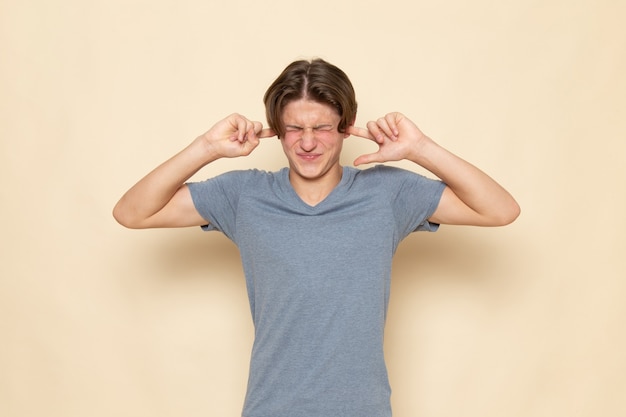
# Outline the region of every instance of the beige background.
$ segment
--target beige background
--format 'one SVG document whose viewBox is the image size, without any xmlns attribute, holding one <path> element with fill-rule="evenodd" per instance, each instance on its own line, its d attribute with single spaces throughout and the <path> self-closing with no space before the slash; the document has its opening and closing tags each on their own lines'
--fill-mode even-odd
<svg viewBox="0 0 626 417">
<path fill-rule="evenodd" d="M 116 225 L 109 212 L 122 193 L 144 173 L 180 149 L 222 117 L 235 111 L 263 121 L 262 93 L 282 68 L 297 57 L 321 56 L 342 67 L 354 81 L 360 106 L 358 125 L 396 109 L 407 114 L 440 143 L 489 172 L 516 196 L 524 212 L 514 225 L 497 229 L 443 227 L 437 234 L 412 234 L 397 252 L 386 343 L 396 417 L 587 416 L 626 416 L 626 264 L 625 257 L 626 169 L 626 56 L 625 3 L 617 0 L 487 1 L 290 1 L 2 0 L 0 4 L 0 165 L 2 229 L 0 275 L 0 415 L 57 417 L 144 416 L 238 416 L 244 394 L 252 329 L 237 250 L 224 236 L 195 229 L 131 231 Z M 200 172 L 198 179 L 239 167 L 277 168 L 285 164 L 278 143 L 269 139 L 249 158 L 220 161 Z M 346 142 L 345 163 L 373 147 L 364 141 L 353 137 Z"/>
</svg>

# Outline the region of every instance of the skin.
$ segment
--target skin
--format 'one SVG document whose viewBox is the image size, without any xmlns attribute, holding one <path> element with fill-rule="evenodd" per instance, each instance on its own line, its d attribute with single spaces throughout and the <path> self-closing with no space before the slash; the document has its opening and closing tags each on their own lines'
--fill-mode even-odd
<svg viewBox="0 0 626 417">
<path fill-rule="evenodd" d="M 290 103 L 284 108 L 283 117 L 286 129 L 285 136 L 281 141 L 284 152 L 289 162 L 290 174 L 290 181 L 297 194 L 309 205 L 316 205 L 328 195 L 340 181 L 342 174 L 342 168 L 339 163 L 340 156 L 344 139 L 351 135 L 347 133 L 339 133 L 337 129 L 340 119 L 335 110 L 327 105 L 308 100 L 298 100 Z"/>
<path fill-rule="evenodd" d="M 512 196 L 484 172 L 438 145 L 403 114 L 395 112 L 368 123 L 365 128 L 350 126 L 345 133 L 338 132 L 337 127 L 340 117 L 331 106 L 304 99 L 289 103 L 284 109 L 283 118 L 287 129 L 284 138 L 280 138 L 290 169 L 290 180 L 295 191 L 306 204 L 315 205 L 324 199 L 341 180 L 342 168 L 339 161 L 344 140 L 351 135 L 373 141 L 380 146 L 376 152 L 359 156 L 354 162 L 355 166 L 370 163 L 381 163 L 406 159 L 424 167 L 446 183 L 439 206 L 429 220 L 441 224 L 458 224 L 482 226 L 502 226 L 510 223 L 518 217 L 520 210 Z M 272 130 L 239 114 L 232 114 L 214 125 L 210 130 L 197 138 L 187 147 L 152 171 L 125 193 L 114 208 L 113 215 L 120 224 L 131 228 L 180 227 L 203 225 L 207 223 L 195 209 L 185 182 L 204 166 L 218 159 L 247 156 L 259 145 L 262 139 L 276 136 Z"/>
</svg>

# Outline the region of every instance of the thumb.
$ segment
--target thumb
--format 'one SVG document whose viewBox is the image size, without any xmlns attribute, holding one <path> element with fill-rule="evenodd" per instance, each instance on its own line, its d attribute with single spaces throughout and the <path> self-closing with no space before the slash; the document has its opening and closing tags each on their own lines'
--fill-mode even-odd
<svg viewBox="0 0 626 417">
<path fill-rule="evenodd" d="M 364 154 L 356 158 L 353 163 L 354 166 L 371 163 L 378 162 L 384 162 L 380 157 L 378 152 L 376 153 Z"/>
</svg>

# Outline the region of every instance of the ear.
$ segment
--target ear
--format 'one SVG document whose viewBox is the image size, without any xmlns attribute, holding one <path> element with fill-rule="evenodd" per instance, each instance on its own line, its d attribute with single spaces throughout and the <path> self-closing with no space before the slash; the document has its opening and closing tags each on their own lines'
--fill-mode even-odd
<svg viewBox="0 0 626 417">
<path fill-rule="evenodd" d="M 349 123 L 347 127 L 350 127 L 355 125 L 356 119 L 356 115 L 355 113 L 354 119 Z M 348 137 L 352 135 L 348 133 L 347 132 L 348 129 L 346 129 L 346 133 L 344 133 L 344 139 L 348 138 Z"/>
</svg>

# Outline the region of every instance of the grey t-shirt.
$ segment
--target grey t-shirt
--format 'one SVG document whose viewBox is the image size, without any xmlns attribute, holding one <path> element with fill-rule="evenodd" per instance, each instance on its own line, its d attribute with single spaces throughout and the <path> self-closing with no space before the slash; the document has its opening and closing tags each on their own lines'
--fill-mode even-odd
<svg viewBox="0 0 626 417">
<path fill-rule="evenodd" d="M 387 417 L 391 415 L 389 386 L 383 352 L 383 334 L 389 296 L 392 257 L 400 241 L 411 232 L 420 230 L 435 231 L 438 226 L 425 220 L 436 210 L 445 184 L 411 172 L 386 165 L 363 170 L 344 166 L 341 181 L 327 198 L 314 207 L 304 203 L 290 186 L 288 167 L 274 173 L 255 170 L 229 172 L 206 181 L 188 184 L 196 209 L 210 223 L 203 229 L 220 231 L 237 244 L 241 255 L 255 331 L 247 393 L 242 416 L 247 417 Z"/>
</svg>

